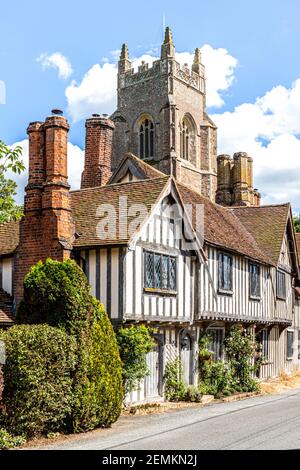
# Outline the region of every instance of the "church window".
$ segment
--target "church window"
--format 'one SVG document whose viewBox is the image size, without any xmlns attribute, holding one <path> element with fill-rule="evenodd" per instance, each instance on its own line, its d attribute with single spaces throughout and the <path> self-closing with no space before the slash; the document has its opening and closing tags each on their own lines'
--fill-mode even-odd
<svg viewBox="0 0 300 470">
<path fill-rule="evenodd" d="M 189 158 L 189 128 L 186 122 L 187 121 L 183 121 L 181 129 L 181 158 L 188 160 Z"/>
<path fill-rule="evenodd" d="M 139 132 L 140 146 L 140 157 L 141 159 L 145 159 L 152 158 L 154 155 L 154 127 L 153 122 L 149 119 L 147 118 L 141 123 Z"/>
</svg>

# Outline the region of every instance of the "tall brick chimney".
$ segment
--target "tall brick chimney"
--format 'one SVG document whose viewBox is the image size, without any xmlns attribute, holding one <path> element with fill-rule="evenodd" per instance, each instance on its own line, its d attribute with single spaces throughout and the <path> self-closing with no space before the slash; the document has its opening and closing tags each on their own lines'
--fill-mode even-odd
<svg viewBox="0 0 300 470">
<path fill-rule="evenodd" d="M 86 120 L 86 132 L 85 159 L 84 170 L 82 174 L 81 185 L 81 189 L 105 185 L 108 181 L 112 173 L 111 167 L 112 147 L 113 132 L 115 127 L 113 122 L 105 116 L 102 117 L 99 115 L 94 114 L 92 117 Z"/>
<path fill-rule="evenodd" d="M 218 174 L 217 178 L 218 182 L 216 197 L 216 203 L 226 206 L 259 206 L 261 197 L 257 189 L 253 189 L 253 160 L 246 152 L 239 152 L 234 154 L 233 159 L 228 155 L 219 155 L 217 159 L 218 170 Z"/>
<path fill-rule="evenodd" d="M 23 279 L 31 267 L 40 260 L 44 261 L 48 258 L 62 261 L 70 257 L 74 232 L 74 226 L 71 213 L 69 187 L 67 177 L 67 137 L 69 125 L 64 116 L 52 115 L 43 122 L 34 122 L 29 124 L 27 131 L 29 138 L 29 171 L 28 184 L 25 189 L 24 210 L 24 215 L 20 223 L 20 240 L 16 255 L 14 274 L 14 291 L 15 299 L 17 306 L 23 295 Z"/>
</svg>

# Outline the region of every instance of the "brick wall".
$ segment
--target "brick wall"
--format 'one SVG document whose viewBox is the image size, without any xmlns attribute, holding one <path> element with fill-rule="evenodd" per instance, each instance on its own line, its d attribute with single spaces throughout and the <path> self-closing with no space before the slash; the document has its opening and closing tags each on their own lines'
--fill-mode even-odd
<svg viewBox="0 0 300 470">
<path fill-rule="evenodd" d="M 23 293 L 23 279 L 31 267 L 40 260 L 44 261 L 49 257 L 60 261 L 69 258 L 75 231 L 71 213 L 69 189 L 67 174 L 67 137 L 69 125 L 66 119 L 61 116 L 49 116 L 44 123 L 39 122 L 31 123 L 27 130 L 29 138 L 29 173 L 28 184 L 25 190 L 24 215 L 20 223 L 20 242 L 16 252 L 13 281 L 14 287 L 14 293 L 16 304 L 21 300 Z"/>
<path fill-rule="evenodd" d="M 82 174 L 81 188 L 87 188 L 105 185 L 108 181 L 112 173 L 112 143 L 114 127 L 115 127 L 114 123 L 109 119 L 94 115 L 93 117 L 86 120 L 86 132 L 85 155 L 85 161 L 84 170 Z"/>
</svg>

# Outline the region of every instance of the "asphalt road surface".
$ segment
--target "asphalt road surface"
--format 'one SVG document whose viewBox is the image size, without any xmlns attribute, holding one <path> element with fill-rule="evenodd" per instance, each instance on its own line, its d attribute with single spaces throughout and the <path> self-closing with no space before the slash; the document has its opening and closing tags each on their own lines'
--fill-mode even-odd
<svg viewBox="0 0 300 470">
<path fill-rule="evenodd" d="M 215 404 L 201 408 L 195 407 L 166 413 L 141 416 L 130 416 L 122 417 L 111 429 L 94 431 L 83 435 L 74 437 L 39 448 L 44 449 L 74 449 L 83 450 L 87 449 L 126 450 L 140 449 L 145 450 L 224 449 L 300 449 L 300 389 L 294 389 L 284 394 L 271 396 L 257 397 L 237 402 Z"/>
</svg>

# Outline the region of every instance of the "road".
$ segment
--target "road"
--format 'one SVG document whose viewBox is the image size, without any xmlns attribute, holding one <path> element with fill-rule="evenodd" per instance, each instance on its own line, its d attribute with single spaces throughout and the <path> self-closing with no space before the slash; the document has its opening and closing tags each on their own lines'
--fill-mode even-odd
<svg viewBox="0 0 300 470">
<path fill-rule="evenodd" d="M 145 450 L 224 449 L 300 449 L 300 389 L 294 389 L 284 394 L 252 398 L 237 402 L 215 404 L 204 407 L 196 407 L 157 414 L 141 416 L 124 416 L 109 430 L 98 430 L 82 435 L 74 437 L 39 448 L 42 449 L 86 449 L 127 450 L 140 449 Z"/>
</svg>

